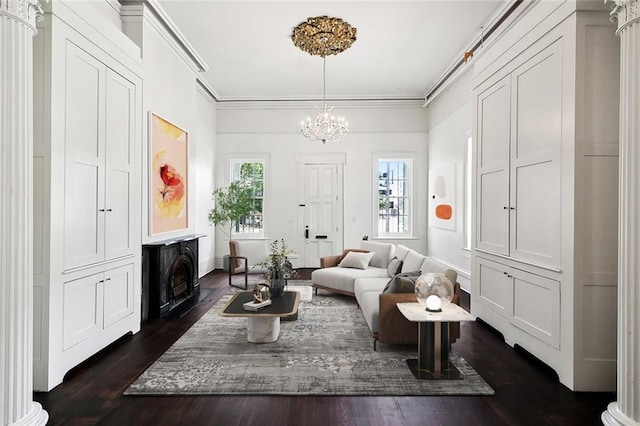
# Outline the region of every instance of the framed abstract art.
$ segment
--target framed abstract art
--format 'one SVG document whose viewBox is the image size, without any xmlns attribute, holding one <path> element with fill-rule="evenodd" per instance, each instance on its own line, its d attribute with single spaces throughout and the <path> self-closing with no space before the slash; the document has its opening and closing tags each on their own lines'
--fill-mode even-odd
<svg viewBox="0 0 640 426">
<path fill-rule="evenodd" d="M 150 230 L 152 235 L 188 228 L 188 132 L 154 113 L 149 112 L 150 158 L 149 176 L 150 188 Z"/>
</svg>

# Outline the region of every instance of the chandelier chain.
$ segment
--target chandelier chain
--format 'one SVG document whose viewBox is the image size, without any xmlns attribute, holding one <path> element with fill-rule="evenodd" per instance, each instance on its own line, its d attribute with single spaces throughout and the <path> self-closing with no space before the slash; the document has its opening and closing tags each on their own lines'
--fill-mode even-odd
<svg viewBox="0 0 640 426">
<path fill-rule="evenodd" d="M 323 101 L 322 108 L 312 122 L 310 117 L 301 123 L 300 130 L 304 137 L 325 143 L 339 140 L 349 132 L 348 124 L 344 118 L 330 115 L 331 108 L 327 109 L 326 82 L 326 56 L 339 54 L 350 47 L 356 39 L 356 28 L 339 18 L 330 18 L 326 16 L 310 18 L 296 27 L 292 35 L 292 40 L 297 47 L 311 55 L 320 56 L 323 60 Z"/>
</svg>

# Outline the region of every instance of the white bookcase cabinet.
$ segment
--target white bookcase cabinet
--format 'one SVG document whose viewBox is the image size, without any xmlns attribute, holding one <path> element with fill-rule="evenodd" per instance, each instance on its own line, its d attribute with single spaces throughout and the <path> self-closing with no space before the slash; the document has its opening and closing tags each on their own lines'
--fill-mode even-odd
<svg viewBox="0 0 640 426">
<path fill-rule="evenodd" d="M 80 19 L 59 2 L 52 13 L 47 13 L 35 41 L 34 70 L 34 237 L 34 389 L 46 392 L 61 383 L 67 371 L 127 333 L 134 333 L 140 330 L 141 256 L 140 236 L 142 84 L 139 59 L 135 59 L 136 49 L 131 41 L 115 32 L 112 41 Z M 82 35 L 72 28 L 83 28 Z"/>
<path fill-rule="evenodd" d="M 606 7 L 592 2 L 539 2 L 502 37 L 483 52 L 474 65 L 474 111 L 475 237 L 473 253 L 472 313 L 501 332 L 508 344 L 520 346 L 556 370 L 561 382 L 574 391 L 614 391 L 616 384 L 617 205 L 618 159 L 618 41 Z"/>
</svg>

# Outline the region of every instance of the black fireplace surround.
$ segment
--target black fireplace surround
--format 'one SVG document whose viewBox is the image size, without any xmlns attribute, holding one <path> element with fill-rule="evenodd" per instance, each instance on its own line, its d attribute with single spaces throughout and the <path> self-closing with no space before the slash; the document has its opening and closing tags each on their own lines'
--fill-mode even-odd
<svg viewBox="0 0 640 426">
<path fill-rule="evenodd" d="M 201 235 L 191 235 L 174 239 L 154 242 L 142 246 L 142 266 L 143 270 L 142 283 L 142 320 L 171 316 L 176 316 L 187 311 L 199 301 L 200 289 L 198 278 L 198 239 Z"/>
</svg>

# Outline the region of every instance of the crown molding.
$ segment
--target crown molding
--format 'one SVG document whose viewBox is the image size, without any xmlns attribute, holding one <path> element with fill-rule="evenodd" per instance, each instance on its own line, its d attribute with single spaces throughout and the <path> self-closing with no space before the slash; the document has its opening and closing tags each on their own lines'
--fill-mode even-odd
<svg viewBox="0 0 640 426">
<path fill-rule="evenodd" d="M 312 109 L 320 107 L 322 100 L 256 100 L 252 101 L 217 101 L 217 110 L 270 110 L 303 109 Z M 328 100 L 331 106 L 341 109 L 367 109 L 390 108 L 422 108 L 424 99 L 421 98 L 417 99 L 376 99 L 342 100 Z"/>
<path fill-rule="evenodd" d="M 188 59 L 195 71 L 200 72 L 205 72 L 209 70 L 209 67 L 204 60 L 198 53 L 178 27 L 162 7 L 156 0 L 119 0 L 121 4 L 121 15 L 123 22 L 136 22 L 142 17 L 155 27 L 163 37 L 169 41 L 183 58 Z"/>
<path fill-rule="evenodd" d="M 454 56 L 454 60 L 434 82 L 429 90 L 425 91 L 424 104 L 425 108 L 458 79 L 468 71 L 470 67 L 485 50 L 504 35 L 506 31 L 512 27 L 519 19 L 537 3 L 542 0 L 532 0 L 525 2 L 522 0 L 506 0 L 502 8 L 488 20 L 475 37 L 470 42 L 467 47 Z M 491 33 L 485 33 L 485 29 L 489 29 Z M 465 60 L 467 53 L 472 54 Z"/>
</svg>

